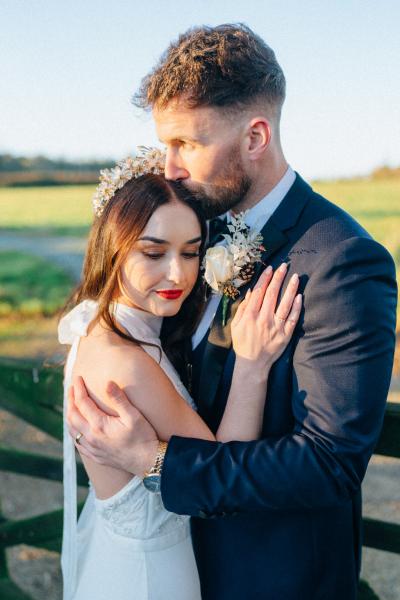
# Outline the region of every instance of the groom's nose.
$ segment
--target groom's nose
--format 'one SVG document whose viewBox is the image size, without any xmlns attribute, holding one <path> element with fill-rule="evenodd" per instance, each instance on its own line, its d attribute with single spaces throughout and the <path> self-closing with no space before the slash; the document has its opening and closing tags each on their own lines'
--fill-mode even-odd
<svg viewBox="0 0 400 600">
<path fill-rule="evenodd" d="M 168 149 L 166 154 L 165 171 L 165 178 L 176 181 L 178 180 L 187 179 L 190 175 L 189 171 L 183 167 L 179 158 L 176 153 L 172 150 Z"/>
</svg>

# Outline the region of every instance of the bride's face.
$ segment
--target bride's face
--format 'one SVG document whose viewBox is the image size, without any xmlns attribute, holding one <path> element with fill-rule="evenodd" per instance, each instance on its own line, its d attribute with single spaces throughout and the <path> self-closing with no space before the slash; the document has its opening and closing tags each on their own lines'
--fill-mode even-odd
<svg viewBox="0 0 400 600">
<path fill-rule="evenodd" d="M 146 311 L 158 316 L 173 316 L 178 312 L 195 285 L 199 270 L 199 252 L 201 241 L 201 230 L 197 217 L 191 208 L 175 200 L 159 207 L 152 216 L 122 265 L 120 276 L 120 288 L 118 301 Z"/>
</svg>

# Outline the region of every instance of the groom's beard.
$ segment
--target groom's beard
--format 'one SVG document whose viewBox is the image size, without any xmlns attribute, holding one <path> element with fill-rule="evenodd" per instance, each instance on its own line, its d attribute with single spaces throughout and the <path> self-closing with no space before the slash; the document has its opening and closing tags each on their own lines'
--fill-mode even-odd
<svg viewBox="0 0 400 600">
<path fill-rule="evenodd" d="M 201 205 L 207 220 L 223 214 L 232 209 L 244 199 L 251 187 L 251 178 L 245 173 L 238 153 L 236 150 L 226 161 L 226 166 L 218 175 L 218 183 L 200 184 L 196 186 L 186 186 L 192 194 Z M 185 180 L 180 181 L 185 187 Z"/>
</svg>

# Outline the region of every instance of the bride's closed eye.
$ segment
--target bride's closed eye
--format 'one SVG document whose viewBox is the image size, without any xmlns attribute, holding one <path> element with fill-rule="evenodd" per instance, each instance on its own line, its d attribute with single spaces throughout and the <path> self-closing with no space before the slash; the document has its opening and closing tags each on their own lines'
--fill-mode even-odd
<svg viewBox="0 0 400 600">
<path fill-rule="evenodd" d="M 144 256 L 153 260 L 161 259 L 166 254 L 164 253 L 157 252 L 159 253 L 151 252 L 143 252 Z M 182 255 L 185 259 L 189 260 L 191 259 L 198 258 L 200 254 L 198 253 L 200 252 L 186 252 L 182 253 Z"/>
<path fill-rule="evenodd" d="M 155 260 L 162 258 L 165 255 L 161 253 L 151 253 L 143 252 L 143 255 L 148 258 Z"/>
</svg>

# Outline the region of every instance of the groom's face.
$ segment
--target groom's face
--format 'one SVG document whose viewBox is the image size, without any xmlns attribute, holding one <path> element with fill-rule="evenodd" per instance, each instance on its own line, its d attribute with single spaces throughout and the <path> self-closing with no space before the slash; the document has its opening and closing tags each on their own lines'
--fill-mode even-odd
<svg viewBox="0 0 400 600">
<path fill-rule="evenodd" d="M 207 107 L 189 108 L 180 101 L 169 103 L 165 109 L 154 109 L 153 114 L 159 139 L 165 144 L 167 153 L 165 174 L 167 179 L 180 180 L 193 193 L 197 196 L 203 207 L 208 218 L 222 214 L 236 206 L 245 196 L 251 187 L 251 181 L 245 170 L 242 154 L 244 141 L 244 124 L 239 120 L 226 115 L 222 109 Z"/>
</svg>

